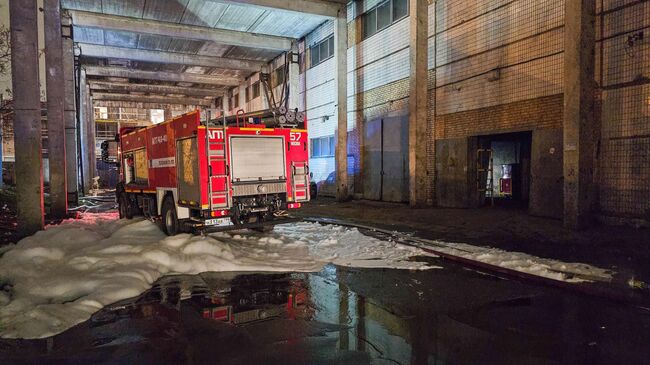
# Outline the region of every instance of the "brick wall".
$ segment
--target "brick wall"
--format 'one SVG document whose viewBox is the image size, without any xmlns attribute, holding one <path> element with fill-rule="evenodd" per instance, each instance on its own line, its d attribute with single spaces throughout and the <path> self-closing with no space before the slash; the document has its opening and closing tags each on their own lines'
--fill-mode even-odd
<svg viewBox="0 0 650 365">
<path fill-rule="evenodd" d="M 561 128 L 563 117 L 563 94 L 549 96 L 520 101 L 483 108 L 436 116 L 435 139 L 441 139 L 456 138 L 476 135 L 495 134 L 549 128 Z"/>
</svg>

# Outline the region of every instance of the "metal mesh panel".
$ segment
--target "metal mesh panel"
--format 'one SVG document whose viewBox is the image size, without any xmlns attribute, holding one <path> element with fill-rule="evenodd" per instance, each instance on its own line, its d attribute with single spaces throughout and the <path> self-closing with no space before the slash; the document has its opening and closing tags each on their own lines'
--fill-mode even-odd
<svg viewBox="0 0 650 365">
<path fill-rule="evenodd" d="M 597 0 L 597 73 L 596 77 L 600 86 L 602 105 L 599 189 L 600 210 L 607 215 L 640 218 L 650 218 L 650 1 L 627 2 L 612 0 Z"/>
</svg>

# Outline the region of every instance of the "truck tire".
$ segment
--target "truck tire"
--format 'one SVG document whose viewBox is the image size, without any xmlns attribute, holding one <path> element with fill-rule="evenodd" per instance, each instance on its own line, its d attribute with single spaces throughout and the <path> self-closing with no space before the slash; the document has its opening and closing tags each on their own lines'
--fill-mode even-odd
<svg viewBox="0 0 650 365">
<path fill-rule="evenodd" d="M 127 194 L 123 192 L 123 193 L 120 194 L 118 202 L 119 212 L 119 216 L 122 220 L 122 218 L 131 219 L 133 218 L 133 210 L 131 206 L 130 201 Z"/>
<path fill-rule="evenodd" d="M 177 216 L 176 208 L 172 198 L 168 197 L 164 199 L 162 207 L 162 227 L 164 232 L 169 236 L 173 236 L 179 233 L 179 222 Z"/>
</svg>

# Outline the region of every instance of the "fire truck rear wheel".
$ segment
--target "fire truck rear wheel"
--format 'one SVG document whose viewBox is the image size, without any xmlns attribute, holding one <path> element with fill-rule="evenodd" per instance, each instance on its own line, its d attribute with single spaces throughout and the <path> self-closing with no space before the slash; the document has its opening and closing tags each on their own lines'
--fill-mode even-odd
<svg viewBox="0 0 650 365">
<path fill-rule="evenodd" d="M 167 197 L 163 202 L 162 211 L 162 224 L 163 230 L 167 235 L 171 236 L 176 235 L 179 231 L 179 222 L 177 216 L 175 204 L 171 198 Z"/>
<path fill-rule="evenodd" d="M 121 193 L 119 199 L 118 206 L 119 204 L 119 217 L 121 218 L 132 219 L 133 217 L 133 210 L 130 204 L 128 197 L 126 193 Z"/>
</svg>

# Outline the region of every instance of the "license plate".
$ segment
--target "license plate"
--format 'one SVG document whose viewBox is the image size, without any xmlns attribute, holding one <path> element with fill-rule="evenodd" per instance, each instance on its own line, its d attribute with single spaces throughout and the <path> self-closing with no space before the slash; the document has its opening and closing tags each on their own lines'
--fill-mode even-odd
<svg viewBox="0 0 650 365">
<path fill-rule="evenodd" d="M 217 218 L 213 219 L 207 219 L 204 224 L 207 226 L 225 226 L 232 225 L 231 219 L 229 218 Z"/>
</svg>

